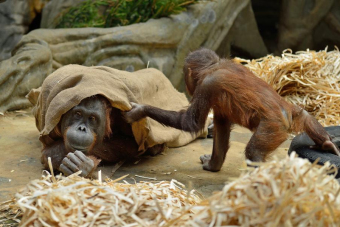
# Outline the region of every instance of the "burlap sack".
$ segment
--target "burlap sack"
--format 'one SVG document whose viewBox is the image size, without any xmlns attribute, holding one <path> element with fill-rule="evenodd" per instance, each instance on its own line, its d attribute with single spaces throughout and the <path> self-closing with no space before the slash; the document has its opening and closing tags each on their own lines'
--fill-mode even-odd
<svg viewBox="0 0 340 227">
<path fill-rule="evenodd" d="M 113 107 L 126 111 L 131 108 L 130 102 L 133 102 L 152 105 L 164 109 L 177 111 L 188 107 L 189 103 L 185 95 L 177 91 L 163 73 L 153 68 L 145 69 L 131 73 L 103 66 L 88 67 L 77 65 L 68 65 L 57 70 L 48 76 L 45 80 L 41 88 L 32 90 L 28 95 L 29 100 L 35 105 L 33 112 L 36 119 L 36 125 L 40 133 L 40 140 L 46 146 L 54 141 L 49 134 L 59 122 L 62 115 L 72 108 L 80 103 L 82 99 L 95 95 L 101 95 L 107 98 Z M 135 139 L 139 146 L 139 150 L 142 154 L 149 147 L 159 144 L 165 143 L 170 147 L 182 146 L 192 141 L 198 136 L 206 136 L 206 130 L 195 136 L 185 132 L 172 128 L 164 126 L 149 118 L 147 118 L 132 124 L 132 128 Z"/>
</svg>

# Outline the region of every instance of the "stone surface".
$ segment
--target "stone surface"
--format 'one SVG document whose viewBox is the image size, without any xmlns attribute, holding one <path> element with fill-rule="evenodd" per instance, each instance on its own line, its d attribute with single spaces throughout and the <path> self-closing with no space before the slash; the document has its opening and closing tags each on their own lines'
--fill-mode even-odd
<svg viewBox="0 0 340 227">
<path fill-rule="evenodd" d="M 177 15 L 173 15 L 168 18 L 151 19 L 145 23 L 135 24 L 127 26 L 111 28 L 52 29 L 38 29 L 31 32 L 22 39 L 14 52 L 13 57 L 2 62 L 0 66 L 0 90 L 6 92 L 0 96 L 0 111 L 5 111 L 11 109 L 19 109 L 27 107 L 28 103 L 22 100 L 23 94 L 27 93 L 33 88 L 39 87 L 43 80 L 51 71 L 68 64 L 79 64 L 87 66 L 98 65 L 104 65 L 124 70 L 132 71 L 147 67 L 159 68 L 169 78 L 175 87 L 183 91 L 185 87 L 182 72 L 185 57 L 191 51 L 203 46 L 214 50 L 221 49 L 227 50 L 237 36 L 247 29 L 247 35 L 237 43 L 238 47 L 245 45 L 249 53 L 258 56 L 267 52 L 256 27 L 256 23 L 250 5 L 250 0 L 217 0 L 191 5 L 187 11 Z M 236 20 L 240 24 L 247 20 L 247 24 L 238 29 L 234 29 L 234 34 L 228 42 L 224 42 Z M 27 59 L 31 61 L 25 61 L 24 69 L 17 65 L 18 59 Z M 30 39 L 33 43 L 34 49 L 28 48 Z M 36 67 L 36 62 L 42 62 L 43 66 Z M 241 12 L 244 19 L 238 17 Z M 259 45 L 252 45 L 255 41 Z M 34 81 L 27 84 L 26 81 Z"/>
<path fill-rule="evenodd" d="M 0 38 L 0 61 L 7 59 L 11 57 L 11 52 L 22 37 L 28 30 L 29 26 L 38 13 L 41 12 L 43 5 L 44 7 L 45 1 L 43 0 L 8 0 L 0 4 L 0 25 L 1 29 Z"/>
<path fill-rule="evenodd" d="M 40 87 L 43 81 L 52 71 L 52 55 L 47 43 L 41 39 L 37 39 L 33 36 L 25 36 L 21 41 L 17 47 L 13 50 L 14 56 L 7 60 L 0 62 L 0 112 L 3 111 L 27 107 L 31 105 L 26 96 L 29 90 L 35 87 Z"/>
<path fill-rule="evenodd" d="M 237 52 L 242 53 L 243 56 L 247 55 L 250 58 L 259 58 L 264 56 L 269 53 L 263 40 L 258 30 L 257 24 L 254 15 L 251 5 L 252 4 L 248 4 L 239 14 L 230 29 L 230 31 L 216 51 L 219 56 L 224 57 L 229 57 L 232 51 L 231 50 L 233 47 L 233 53 Z"/>
<path fill-rule="evenodd" d="M 340 46 L 340 1 L 336 0 L 274 0 L 270 1 L 264 0 L 252 0 L 252 6 L 261 35 L 269 51 L 270 52 L 280 56 L 283 50 L 289 48 L 295 51 L 306 50 L 307 48 L 315 50 L 323 50 L 327 46 L 331 49 L 333 49 L 334 45 Z"/>
<path fill-rule="evenodd" d="M 313 32 L 314 48 L 319 49 L 324 49 L 330 43 L 332 43 L 338 47 L 340 47 L 340 1 L 334 1 L 333 5 L 330 11 L 329 11 L 322 22 L 316 26 L 316 27 Z M 333 48 L 333 45 L 328 47 Z"/>
<path fill-rule="evenodd" d="M 103 165 L 98 170 L 102 170 L 103 180 L 106 176 L 116 178 L 129 174 L 126 180 L 132 183 L 136 181 L 149 181 L 145 179 L 136 176 L 136 175 L 155 178 L 158 180 L 168 180 L 175 179 L 189 186 L 190 185 L 206 196 L 211 195 L 213 191 L 221 190 L 225 183 L 238 177 L 245 166 L 244 149 L 252 133 L 246 129 L 236 126 L 232 132 L 231 137 L 231 146 L 228 152 L 226 160 L 220 172 L 212 172 L 204 171 L 199 160 L 200 155 L 205 154 L 210 154 L 212 150 L 212 139 L 199 139 L 185 146 L 177 148 L 166 149 L 164 153 L 153 157 L 149 156 L 144 156 L 134 162 L 126 163 L 117 170 L 112 177 L 112 171 L 115 165 Z M 40 162 L 41 148 L 41 144 L 38 139 L 39 133 L 35 126 L 35 121 L 29 110 L 7 113 L 4 116 L 0 116 L 0 143 L 2 159 L 0 167 L 0 202 L 10 199 L 15 193 L 23 187 L 30 181 L 41 177 L 42 170 L 42 166 Z M 290 141 L 288 140 L 279 147 L 273 154 L 281 158 L 286 156 Z"/>
<path fill-rule="evenodd" d="M 3 3 L 0 3 L 0 24 L 1 28 L 0 43 L 0 61 L 8 58 L 11 56 L 11 52 L 14 47 L 20 40 L 24 33 L 26 33 L 28 29 L 28 26 L 31 20 L 29 11 L 28 2 L 26 1 L 14 0 L 12 1 L 7 1 Z"/>
<path fill-rule="evenodd" d="M 339 18 L 334 17 L 334 12 L 339 11 L 340 5 L 339 3 L 334 4 L 334 2 L 338 2 L 333 0 L 283 0 L 281 11 L 281 15 L 279 27 L 278 46 L 278 53 L 285 49 L 290 48 L 295 51 L 304 50 L 308 48 L 313 49 L 315 45 L 315 38 L 320 41 L 321 34 L 320 30 L 326 29 L 324 25 L 318 26 L 322 21 L 328 25 L 331 25 L 330 29 L 339 34 L 340 26 Z M 322 38 L 328 39 L 330 36 Z M 323 45 L 322 49 L 326 47 Z M 338 40 L 337 43 L 340 43 Z"/>
</svg>

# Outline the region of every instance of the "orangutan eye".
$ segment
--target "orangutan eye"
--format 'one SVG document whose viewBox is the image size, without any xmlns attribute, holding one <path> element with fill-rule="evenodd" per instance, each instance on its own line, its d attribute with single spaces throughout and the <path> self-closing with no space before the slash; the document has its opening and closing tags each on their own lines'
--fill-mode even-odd
<svg viewBox="0 0 340 227">
<path fill-rule="evenodd" d="M 76 111 L 75 114 L 75 115 L 79 116 L 83 116 L 82 115 L 80 111 Z"/>
<path fill-rule="evenodd" d="M 96 119 L 96 117 L 95 116 L 91 116 L 88 118 L 92 121 L 95 121 Z"/>
</svg>

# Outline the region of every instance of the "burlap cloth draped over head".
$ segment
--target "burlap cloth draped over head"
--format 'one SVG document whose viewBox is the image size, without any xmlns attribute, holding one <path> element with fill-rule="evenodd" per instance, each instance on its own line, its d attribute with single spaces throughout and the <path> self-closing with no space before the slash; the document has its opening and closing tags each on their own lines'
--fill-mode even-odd
<svg viewBox="0 0 340 227">
<path fill-rule="evenodd" d="M 152 68 L 145 69 L 134 72 L 127 72 L 103 66 L 88 67 L 77 65 L 68 65 L 57 70 L 48 76 L 45 80 L 41 88 L 32 90 L 28 95 L 29 100 L 35 105 L 33 112 L 36 119 L 36 125 L 40 133 L 40 140 L 46 146 L 54 141 L 49 134 L 59 122 L 62 115 L 88 97 L 95 95 L 101 95 L 107 98 L 113 107 L 126 111 L 131 108 L 130 102 L 133 102 L 152 105 L 164 109 L 177 111 L 186 108 L 189 104 L 184 94 L 178 92 L 162 72 Z M 206 131 L 194 136 L 189 133 L 168 127 L 166 127 L 149 118 L 147 118 L 132 124 L 132 128 L 135 139 L 139 146 L 139 150 L 142 154 L 149 147 L 159 144 L 165 143 L 170 147 L 182 146 L 192 141 L 198 136 L 206 136 Z"/>
</svg>

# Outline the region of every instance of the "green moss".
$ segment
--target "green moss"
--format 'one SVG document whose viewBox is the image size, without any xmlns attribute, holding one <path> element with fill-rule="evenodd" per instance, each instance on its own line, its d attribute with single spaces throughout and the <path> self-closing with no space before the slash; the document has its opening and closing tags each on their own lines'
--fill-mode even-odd
<svg viewBox="0 0 340 227">
<path fill-rule="evenodd" d="M 197 0 L 86 0 L 78 5 L 70 8 L 60 15 L 57 19 L 56 28 L 70 28 L 93 27 L 109 27 L 122 26 L 146 21 L 151 18 L 156 18 L 165 17 L 170 15 L 179 13 L 186 10 L 186 6 L 199 1 Z"/>
</svg>

